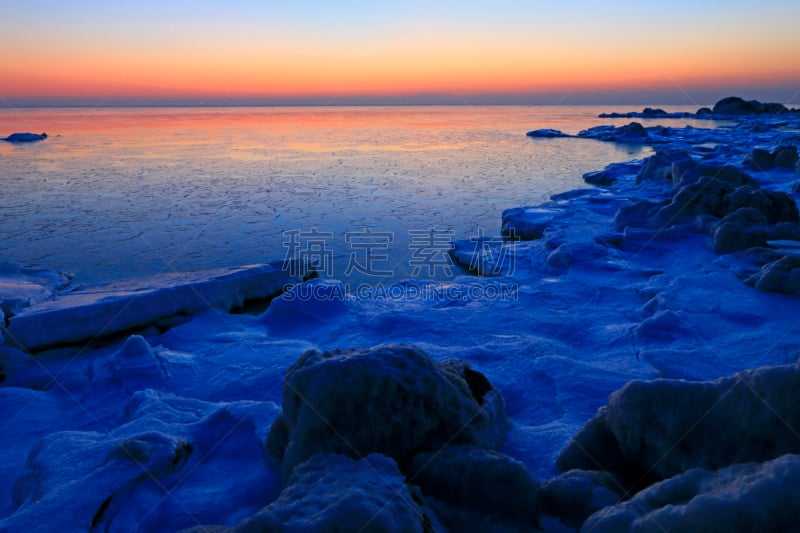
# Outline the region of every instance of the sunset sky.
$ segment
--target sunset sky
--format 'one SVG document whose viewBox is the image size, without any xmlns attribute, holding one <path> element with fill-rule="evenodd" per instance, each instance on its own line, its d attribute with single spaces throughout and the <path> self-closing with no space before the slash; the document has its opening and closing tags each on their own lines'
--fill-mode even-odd
<svg viewBox="0 0 800 533">
<path fill-rule="evenodd" d="M 0 105 L 136 103 L 338 103 L 407 102 L 580 103 L 602 102 L 707 103 L 730 93 L 800 105 L 800 4 L 797 0 L 759 1 L 731 0 L 648 2 L 638 0 L 478 1 L 281 1 L 98 1 L 28 0 L 4 3 L 0 25 L 4 48 L 0 56 Z"/>
</svg>

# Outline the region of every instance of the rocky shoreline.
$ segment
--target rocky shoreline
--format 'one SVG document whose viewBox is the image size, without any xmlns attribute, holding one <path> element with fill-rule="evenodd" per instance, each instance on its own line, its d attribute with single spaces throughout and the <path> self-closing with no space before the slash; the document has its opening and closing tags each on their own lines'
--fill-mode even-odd
<svg viewBox="0 0 800 533">
<path fill-rule="evenodd" d="M 515 284 L 515 298 L 445 300 L 332 298 L 340 281 L 287 279 L 271 265 L 139 281 L 133 286 L 71 290 L 65 276 L 6 265 L 0 272 L 2 326 L 0 404 L 16 437 L 5 442 L 0 530 L 45 530 L 44 516 L 67 531 L 132 529 L 196 531 L 712 531 L 793 530 L 800 497 L 800 313 L 800 220 L 796 200 L 800 191 L 800 113 L 782 106 L 729 98 L 689 116 L 733 120 L 727 127 L 597 126 L 574 136 L 598 141 L 652 145 L 656 151 L 645 160 L 616 163 L 583 177 L 591 187 L 559 195 L 542 205 L 509 209 L 502 214 L 503 252 L 514 259 L 514 270 L 488 275 L 500 250 L 474 250 L 455 242 L 453 260 L 474 268 L 451 284 L 464 287 Z M 649 109 L 612 117 L 683 118 Z M 566 135 L 555 130 L 534 130 L 531 143 Z M 70 338 L 71 320 L 90 333 Z M 319 288 L 309 297 L 297 297 L 303 284 Z M 256 298 L 267 310 L 242 312 Z M 123 325 L 106 330 L 106 318 Z"/>
</svg>

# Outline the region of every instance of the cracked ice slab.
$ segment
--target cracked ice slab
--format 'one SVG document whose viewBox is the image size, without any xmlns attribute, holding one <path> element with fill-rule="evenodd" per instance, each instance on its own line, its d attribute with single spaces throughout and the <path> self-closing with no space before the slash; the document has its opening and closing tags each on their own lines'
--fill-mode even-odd
<svg viewBox="0 0 800 533">
<path fill-rule="evenodd" d="M 187 272 L 172 273 L 89 286 L 57 295 L 51 299 L 35 304 L 9 319 L 7 340 L 33 351 L 52 346 L 88 340 L 148 325 L 161 319 L 178 314 L 189 315 L 211 309 L 229 310 L 243 304 L 248 300 L 269 298 L 281 293 L 287 285 L 302 281 L 303 272 L 292 272 L 282 268 L 281 262 Z"/>
</svg>

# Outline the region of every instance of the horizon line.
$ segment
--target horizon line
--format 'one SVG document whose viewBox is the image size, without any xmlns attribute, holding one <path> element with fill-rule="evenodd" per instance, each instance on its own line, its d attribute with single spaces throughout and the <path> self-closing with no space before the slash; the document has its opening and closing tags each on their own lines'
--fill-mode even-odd
<svg viewBox="0 0 800 533">
<path fill-rule="evenodd" d="M 340 95 L 332 98 L 328 96 L 238 96 L 234 95 L 212 96 L 177 95 L 167 96 L 38 96 L 10 96 L 0 94 L 0 108 L 136 108 L 225 107 L 343 107 L 376 106 L 466 106 L 474 105 L 491 106 L 585 106 L 603 105 L 652 106 L 690 106 L 699 107 L 710 106 L 721 99 L 730 96 L 739 96 L 747 100 L 755 99 L 764 102 L 778 102 L 788 106 L 797 106 L 800 93 L 795 87 L 743 87 L 731 86 L 726 88 L 710 88 L 696 89 L 692 94 L 666 89 L 576 92 L 572 93 L 555 92 L 541 93 L 490 93 L 465 95 L 438 93 L 420 93 L 408 95 Z"/>
</svg>

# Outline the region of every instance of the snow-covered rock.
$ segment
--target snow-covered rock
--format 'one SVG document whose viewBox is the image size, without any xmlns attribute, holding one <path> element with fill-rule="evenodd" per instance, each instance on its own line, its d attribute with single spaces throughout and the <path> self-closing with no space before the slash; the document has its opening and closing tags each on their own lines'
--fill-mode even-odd
<svg viewBox="0 0 800 533">
<path fill-rule="evenodd" d="M 199 520 L 215 520 L 231 515 L 231 500 L 240 513 L 251 514 L 277 495 L 280 484 L 280 473 L 270 471 L 264 460 L 262 444 L 266 428 L 278 410 L 272 402 L 236 402 L 220 405 L 148 390 L 136 392 L 119 412 L 122 424 L 111 428 L 83 414 L 83 424 L 95 423 L 97 430 L 55 431 L 42 438 L 32 449 L 13 490 L 14 513 L 0 522 L 0 531 L 43 531 L 43 524 L 57 523 L 62 531 L 77 531 L 130 529 L 134 524 L 145 530 L 172 531 L 197 524 Z"/>
<path fill-rule="evenodd" d="M 636 177 L 636 184 L 651 180 L 659 182 L 672 182 L 673 178 L 673 164 L 679 161 L 686 161 L 692 159 L 685 151 L 668 148 L 666 149 L 657 150 L 655 154 L 646 159 L 644 165 Z"/>
<path fill-rule="evenodd" d="M 103 386 L 105 381 L 113 383 L 119 386 L 128 393 L 132 393 L 155 386 L 162 380 L 167 378 L 169 374 L 166 368 L 166 361 L 156 353 L 144 338 L 138 335 L 132 335 L 125 342 L 122 347 L 106 359 L 99 360 L 93 369 L 92 380 L 95 386 Z"/>
<path fill-rule="evenodd" d="M 545 230 L 555 217 L 563 214 L 563 210 L 554 208 L 544 207 L 518 207 L 503 211 L 502 216 L 502 226 L 501 231 L 504 236 L 517 238 L 521 240 L 533 240 L 541 238 Z"/>
<path fill-rule="evenodd" d="M 571 137 L 567 134 L 555 129 L 536 129 L 538 130 L 533 130 L 526 133 L 527 137 L 542 138 Z"/>
<path fill-rule="evenodd" d="M 448 360 L 437 363 L 419 348 L 403 345 L 385 345 L 362 350 L 323 352 L 312 350 L 305 353 L 286 371 L 282 416 L 275 421 L 269 435 L 267 448 L 282 460 L 284 473 L 287 477 L 294 467 L 317 453 L 336 453 L 359 457 L 378 452 L 391 457 L 403 467 L 418 453 L 437 449 L 446 444 L 471 444 L 492 449 L 501 446 L 508 428 L 502 396 L 483 375 L 459 360 Z"/>
<path fill-rule="evenodd" d="M 728 115 L 757 114 L 772 114 L 785 113 L 789 111 L 783 104 L 775 103 L 763 103 L 756 100 L 747 101 L 739 97 L 731 96 L 719 100 L 713 107 L 712 112 L 716 114 Z"/>
<path fill-rule="evenodd" d="M 680 188 L 670 199 L 655 202 L 650 200 L 640 200 L 620 209 L 616 215 L 614 223 L 616 228 L 621 231 L 630 226 L 635 227 L 657 229 L 688 222 L 700 215 L 710 215 L 718 218 L 722 218 L 742 208 L 747 208 L 757 211 L 763 215 L 769 225 L 785 222 L 797 223 L 800 218 L 796 202 L 788 193 L 765 190 L 741 183 L 739 172 L 724 172 L 724 166 L 716 177 L 704 176 L 695 183 Z"/>
<path fill-rule="evenodd" d="M 609 186 L 617 182 L 623 176 L 630 174 L 635 174 L 641 170 L 641 163 L 637 162 L 625 162 L 623 163 L 614 163 L 607 165 L 605 169 L 598 171 L 588 172 L 583 175 L 583 180 L 587 183 L 600 186 Z"/>
<path fill-rule="evenodd" d="M 752 150 L 745 158 L 744 165 L 762 171 L 774 168 L 779 168 L 794 169 L 798 161 L 798 154 L 796 146 L 780 146 L 771 152 L 767 150 L 758 148 Z"/>
<path fill-rule="evenodd" d="M 692 114 L 683 112 L 675 113 L 669 113 L 662 109 L 658 108 L 645 107 L 641 112 L 615 113 L 602 113 L 597 117 L 602 118 L 681 118 L 693 115 Z"/>
<path fill-rule="evenodd" d="M 800 455 L 785 455 L 767 462 L 738 464 L 715 471 L 697 468 L 656 484 L 638 493 L 629 501 L 604 508 L 593 515 L 585 522 L 581 531 L 601 533 L 625 531 L 632 532 L 661 531 L 702 532 L 757 531 L 794 531 L 798 529 L 797 510 L 800 505 Z"/>
<path fill-rule="evenodd" d="M 289 531 L 303 533 L 330 531 L 393 531 L 407 533 L 441 531 L 435 516 L 430 509 L 424 507 L 414 489 L 405 485 L 405 480 L 393 459 L 379 454 L 372 454 L 358 460 L 335 454 L 317 454 L 296 467 L 279 497 L 259 512 L 230 529 L 198 527 L 187 530 L 195 533 L 215 531 L 249 532 L 254 531 Z"/>
<path fill-rule="evenodd" d="M 689 382 L 678 380 L 633 381 L 611 395 L 608 401 L 563 450 L 558 460 L 558 466 L 563 470 L 573 469 L 606 470 L 617 474 L 635 486 L 669 478 L 692 468 L 718 469 L 734 463 L 769 460 L 787 453 L 800 453 L 800 407 L 795 393 L 800 387 L 800 367 L 796 364 L 743 371 L 736 375 L 711 382 Z"/>
<path fill-rule="evenodd" d="M 796 296 L 800 296 L 800 250 L 797 254 L 787 255 L 775 261 L 770 262 L 764 265 L 759 272 L 748 278 L 745 282 L 758 289 L 786 294 Z M 797 240 L 800 241 L 800 231 L 798 231 Z"/>
<path fill-rule="evenodd" d="M 770 225 L 769 221 L 762 211 L 749 207 L 742 207 L 726 216 L 713 226 L 713 250 L 719 253 L 729 253 L 754 247 L 767 246 L 768 242 L 778 240 L 800 240 L 800 224 L 789 222 L 784 222 Z"/>
<path fill-rule="evenodd" d="M 521 531 L 535 529 L 542 509 L 541 487 L 522 463 L 498 452 L 467 445 L 445 447 L 436 451 L 424 452 L 414 457 L 407 470 L 409 483 L 419 486 L 442 522 L 452 531 L 481 530 L 491 530 L 492 526 Z"/>
<path fill-rule="evenodd" d="M 583 130 L 578 133 L 578 137 L 591 138 L 606 141 L 625 143 L 645 143 L 653 141 L 647 129 L 638 122 L 632 122 L 627 125 L 618 127 L 612 126 L 598 126 Z"/>
<path fill-rule="evenodd" d="M 587 518 L 599 510 L 616 504 L 622 500 L 625 491 L 622 483 L 612 474 L 606 472 L 583 470 L 571 470 L 546 481 L 542 485 L 542 502 L 544 511 L 550 516 L 556 518 L 565 526 L 573 528 L 579 528 Z"/>
<path fill-rule="evenodd" d="M 119 281 L 78 289 L 58 295 L 24 309 L 9 320 L 8 332 L 18 344 L 29 350 L 37 350 L 50 346 L 92 339 L 144 326 L 177 314 L 192 314 L 211 309 L 229 310 L 242 305 L 249 300 L 270 298 L 280 293 L 288 286 L 302 280 L 278 263 L 167 274 L 145 278 Z"/>
</svg>

